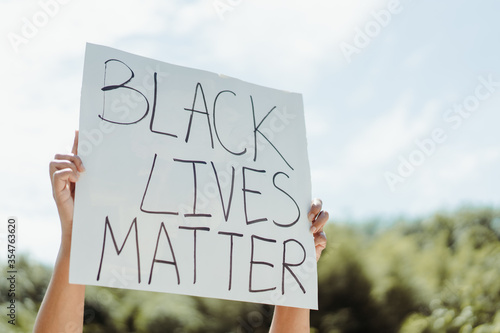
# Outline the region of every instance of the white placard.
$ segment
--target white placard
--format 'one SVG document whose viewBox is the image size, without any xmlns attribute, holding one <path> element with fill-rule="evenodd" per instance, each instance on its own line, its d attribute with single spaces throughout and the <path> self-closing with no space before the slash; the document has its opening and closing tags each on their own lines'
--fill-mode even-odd
<svg viewBox="0 0 500 333">
<path fill-rule="evenodd" d="M 301 95 L 263 87 L 209 72 L 173 65 L 102 46 L 87 44 L 81 100 L 79 144 L 78 151 L 87 170 L 77 183 L 71 256 L 70 283 L 164 292 L 317 309 L 317 277 L 314 244 L 307 216 L 311 197 L 309 168 L 302 99 Z"/>
</svg>

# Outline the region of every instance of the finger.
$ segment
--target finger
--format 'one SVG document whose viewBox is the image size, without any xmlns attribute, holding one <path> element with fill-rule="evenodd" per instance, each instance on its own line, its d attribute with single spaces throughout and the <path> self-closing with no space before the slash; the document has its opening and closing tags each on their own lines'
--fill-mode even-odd
<svg viewBox="0 0 500 333">
<path fill-rule="evenodd" d="M 316 260 L 320 260 L 319 259 L 323 250 L 326 248 L 327 242 L 326 234 L 324 232 L 320 232 L 316 234 L 315 234 L 314 238 L 316 254 Z"/>
<path fill-rule="evenodd" d="M 319 249 L 319 254 L 326 248 L 326 244 L 327 244 L 326 238 L 320 237 L 318 237 L 318 241 L 317 244 L 315 239 L 315 247 L 318 252 Z"/>
<path fill-rule="evenodd" d="M 73 153 L 71 154 L 77 155 L 78 143 L 78 139 L 79 131 L 77 130 L 75 130 L 75 134 L 73 146 L 71 152 Z"/>
<path fill-rule="evenodd" d="M 81 159 L 78 155 L 66 154 L 57 154 L 54 156 L 54 160 L 68 160 L 75 164 L 78 170 L 78 171 L 83 172 L 85 171 L 82 160 Z"/>
<path fill-rule="evenodd" d="M 315 246 L 323 244 L 324 245 L 326 245 L 327 241 L 326 233 L 323 231 L 314 234 L 314 240 Z"/>
<path fill-rule="evenodd" d="M 56 194 L 64 190 L 68 184 L 68 180 L 70 182 L 74 182 L 78 181 L 79 175 L 79 174 L 72 169 L 70 168 L 66 168 L 64 169 L 58 170 L 54 173 L 52 177 L 54 194 Z"/>
<path fill-rule="evenodd" d="M 314 199 L 313 199 L 311 203 L 311 207 L 308 216 L 308 218 L 310 222 L 313 222 L 315 217 L 319 214 L 322 208 L 322 203 L 321 199 L 316 198 Z"/>
<path fill-rule="evenodd" d="M 78 172 L 77 168 L 75 164 L 67 160 L 55 160 L 50 162 L 49 168 L 51 177 L 52 177 L 55 172 L 59 170 L 68 169 L 68 168 L 73 170 L 73 172 L 78 173 Z"/>
<path fill-rule="evenodd" d="M 321 211 L 316 218 L 313 223 L 310 229 L 310 232 L 314 234 L 314 233 L 322 231 L 324 226 L 329 219 L 329 213 L 326 211 Z"/>
</svg>

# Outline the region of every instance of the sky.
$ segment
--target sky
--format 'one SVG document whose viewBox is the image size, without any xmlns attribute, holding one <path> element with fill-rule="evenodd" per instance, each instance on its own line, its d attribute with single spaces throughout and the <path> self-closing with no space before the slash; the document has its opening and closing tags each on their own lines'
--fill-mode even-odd
<svg viewBox="0 0 500 333">
<path fill-rule="evenodd" d="M 51 194 L 48 165 L 54 154 L 69 151 L 78 121 L 85 43 L 89 42 L 104 45 L 178 65 L 220 73 L 260 85 L 303 94 L 313 195 L 321 198 L 333 221 L 356 222 L 374 219 L 391 219 L 399 216 L 422 217 L 437 211 L 472 205 L 500 208 L 500 148 L 500 45 L 498 41 L 500 4 L 496 1 L 430 0 L 254 1 L 236 0 L 174 1 L 150 0 L 141 1 L 51 0 L 30 1 L 0 0 L 0 94 L 1 100 L 0 145 L 0 241 L 5 242 L 8 216 L 18 217 L 19 250 L 50 264 L 56 257 L 60 234 L 57 212 Z"/>
</svg>

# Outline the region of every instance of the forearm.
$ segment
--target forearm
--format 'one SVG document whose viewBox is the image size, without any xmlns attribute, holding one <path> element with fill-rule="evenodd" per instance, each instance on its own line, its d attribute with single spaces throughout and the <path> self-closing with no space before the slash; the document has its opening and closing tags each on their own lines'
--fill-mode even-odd
<svg viewBox="0 0 500 333">
<path fill-rule="evenodd" d="M 63 238 L 50 283 L 37 316 L 34 329 L 34 333 L 57 332 L 81 332 L 83 329 L 83 316 L 84 308 L 85 286 L 81 285 L 69 284 L 69 263 L 71 242 L 69 236 Z"/>
<path fill-rule="evenodd" d="M 281 306 L 276 306 L 275 309 L 271 326 L 270 333 L 279 333 L 283 332 L 290 333 L 310 333 L 310 309 L 297 308 Z"/>
</svg>

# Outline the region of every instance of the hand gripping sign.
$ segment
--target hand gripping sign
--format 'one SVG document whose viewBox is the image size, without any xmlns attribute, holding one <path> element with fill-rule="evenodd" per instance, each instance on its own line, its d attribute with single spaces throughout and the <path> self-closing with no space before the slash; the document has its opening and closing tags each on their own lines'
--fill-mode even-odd
<svg viewBox="0 0 500 333">
<path fill-rule="evenodd" d="M 70 283 L 164 292 L 317 309 L 317 278 L 314 244 L 307 217 L 311 197 L 309 168 L 302 99 L 301 95 L 263 87 L 209 72 L 173 65 L 101 46 L 87 44 L 81 99 L 79 152 L 87 171 L 80 177 L 76 191 L 70 274 Z"/>
</svg>

